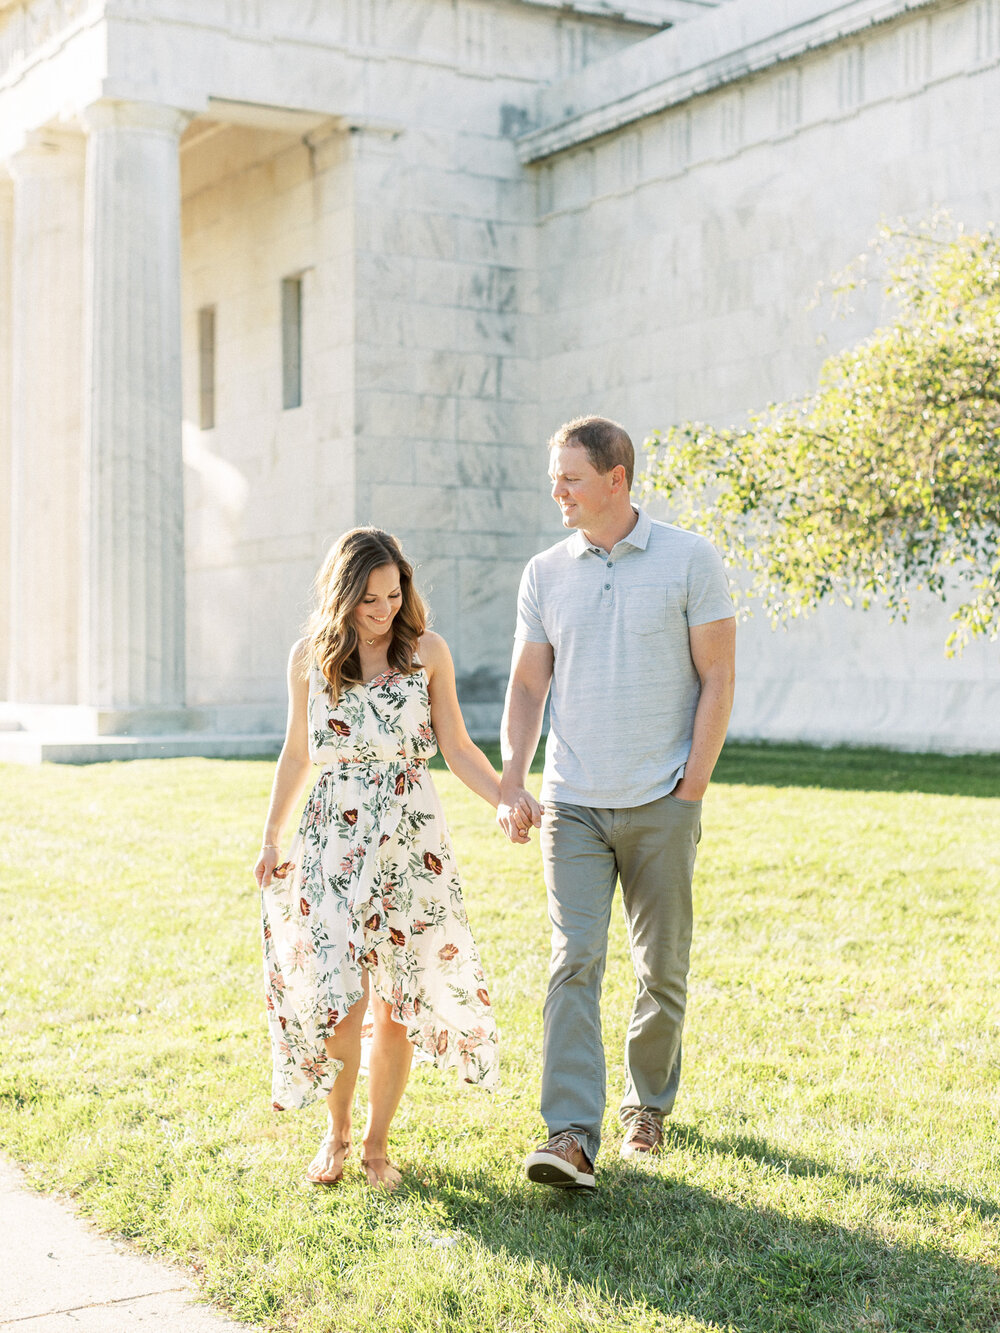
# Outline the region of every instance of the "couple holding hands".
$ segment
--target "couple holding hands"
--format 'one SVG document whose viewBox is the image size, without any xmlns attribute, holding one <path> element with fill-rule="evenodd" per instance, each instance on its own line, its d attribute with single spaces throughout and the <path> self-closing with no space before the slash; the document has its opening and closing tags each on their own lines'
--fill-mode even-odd
<svg viewBox="0 0 1000 1333">
<path fill-rule="evenodd" d="M 454 775 L 497 809 L 497 821 L 514 844 L 539 827 L 552 933 L 550 979 L 545 1003 L 541 1111 L 550 1137 L 526 1158 L 527 1178 L 551 1186 L 592 1189 L 607 1091 L 599 1003 L 613 896 L 620 881 L 637 992 L 626 1039 L 623 1158 L 656 1152 L 678 1088 L 692 919 L 691 886 L 703 797 L 725 737 L 734 687 L 734 617 L 726 576 L 716 549 L 698 535 L 655 521 L 630 502 L 635 450 L 621 425 L 588 416 L 562 425 L 549 442 L 551 492 L 572 535 L 530 560 L 521 579 L 512 665 L 502 727 L 502 777 L 468 736 L 459 708 L 452 660 L 445 640 L 431 631 L 406 558 L 392 536 L 373 528 L 352 529 L 335 544 L 317 577 L 317 610 L 288 662 L 289 715 L 255 874 L 262 893 L 265 980 L 276 1110 L 327 1098 L 328 1129 L 305 1175 L 317 1185 L 340 1182 L 351 1146 L 354 1092 L 364 1045 L 368 1046 L 368 1108 L 361 1165 L 372 1187 L 394 1190 L 403 1178 L 388 1152 L 389 1127 L 406 1085 L 414 1049 L 467 1082 L 492 1087 L 498 1073 L 498 1040 L 488 989 L 466 914 L 445 820 L 426 765 L 438 747 Z M 550 695 L 550 720 L 540 805 L 524 786 Z M 322 766 L 286 856 L 280 840 L 315 763 Z"/>
</svg>

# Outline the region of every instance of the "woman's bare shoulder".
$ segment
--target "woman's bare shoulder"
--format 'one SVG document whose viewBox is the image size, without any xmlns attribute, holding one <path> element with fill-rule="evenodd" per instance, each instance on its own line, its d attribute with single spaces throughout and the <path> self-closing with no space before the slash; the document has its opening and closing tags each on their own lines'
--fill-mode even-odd
<svg viewBox="0 0 1000 1333">
<path fill-rule="evenodd" d="M 430 670 L 450 659 L 450 653 L 445 639 L 435 631 L 427 630 L 421 635 L 417 645 L 417 657 L 420 663 Z"/>
<path fill-rule="evenodd" d="M 312 641 L 310 636 L 304 636 L 293 644 L 289 656 L 288 663 L 289 671 L 302 676 L 307 675 L 311 660 Z"/>
</svg>

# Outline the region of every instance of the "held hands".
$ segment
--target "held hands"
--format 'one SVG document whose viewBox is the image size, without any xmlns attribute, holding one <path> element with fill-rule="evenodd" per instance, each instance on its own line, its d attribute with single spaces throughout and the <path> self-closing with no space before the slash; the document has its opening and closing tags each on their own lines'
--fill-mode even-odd
<svg viewBox="0 0 1000 1333">
<path fill-rule="evenodd" d="M 514 844 L 524 844 L 530 840 L 530 831 L 532 827 L 540 827 L 543 808 L 526 789 L 520 788 L 507 793 L 502 790 L 496 816 L 497 822 Z"/>
</svg>

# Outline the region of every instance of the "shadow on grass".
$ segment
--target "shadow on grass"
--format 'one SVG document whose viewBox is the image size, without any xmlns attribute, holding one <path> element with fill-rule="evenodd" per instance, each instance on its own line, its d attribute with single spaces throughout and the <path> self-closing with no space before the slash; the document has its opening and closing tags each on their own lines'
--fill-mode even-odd
<svg viewBox="0 0 1000 1333">
<path fill-rule="evenodd" d="M 778 1168 L 788 1176 L 807 1179 L 819 1176 L 838 1182 L 844 1191 L 872 1186 L 878 1187 L 889 1208 L 940 1209 L 943 1205 L 959 1211 L 966 1211 L 987 1222 L 1000 1222 L 1000 1202 L 947 1188 L 927 1187 L 871 1172 L 846 1172 L 806 1157 L 772 1147 L 767 1141 L 754 1136 L 734 1135 L 712 1138 L 703 1134 L 693 1126 L 673 1125 L 669 1127 L 669 1140 L 673 1145 L 708 1155 L 717 1154 L 731 1159 L 740 1158 L 765 1166 Z"/>
<path fill-rule="evenodd" d="M 872 748 L 839 747 L 827 749 L 802 745 L 747 744 L 728 742 L 723 751 L 712 781 L 774 787 L 790 786 L 852 791 L 917 792 L 941 795 L 1000 797 L 1000 754 L 951 756 L 936 754 L 912 754 Z"/>
<path fill-rule="evenodd" d="M 879 1219 L 905 1216 L 929 1232 L 932 1212 L 943 1205 L 972 1212 L 987 1225 L 1000 1211 L 994 1204 L 949 1191 L 923 1190 L 883 1177 L 850 1176 L 803 1157 L 791 1159 L 758 1140 L 712 1140 L 682 1129 L 673 1140 L 709 1153 L 733 1153 L 804 1176 L 823 1179 L 814 1216 L 804 1219 L 724 1198 L 669 1176 L 669 1150 L 657 1168 L 602 1165 L 595 1194 L 561 1192 L 527 1185 L 519 1194 L 504 1193 L 485 1174 L 444 1180 L 432 1192 L 444 1206 L 450 1224 L 498 1256 L 544 1265 L 563 1279 L 566 1304 L 611 1304 L 619 1315 L 643 1326 L 667 1316 L 693 1318 L 732 1333 L 959 1333 L 993 1333 L 1000 1325 L 1000 1286 L 996 1269 L 947 1253 L 933 1238 L 926 1243 L 888 1241 Z M 870 1225 L 847 1228 L 824 1219 L 821 1198 L 840 1197 L 872 1183 L 879 1185 L 879 1218 Z"/>
</svg>

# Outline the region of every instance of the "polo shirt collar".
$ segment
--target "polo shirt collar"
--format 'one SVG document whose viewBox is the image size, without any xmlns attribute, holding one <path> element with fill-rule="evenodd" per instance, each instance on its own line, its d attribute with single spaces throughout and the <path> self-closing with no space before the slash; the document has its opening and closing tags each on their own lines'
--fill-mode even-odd
<svg viewBox="0 0 1000 1333">
<path fill-rule="evenodd" d="M 639 550 L 645 550 L 648 544 L 651 528 L 651 521 L 646 511 L 636 506 L 632 506 L 638 517 L 633 529 L 617 544 L 630 546 Z M 578 558 L 593 549 L 581 530 L 576 530 L 568 540 L 569 553 L 574 558 Z"/>
<path fill-rule="evenodd" d="M 637 506 L 633 506 L 637 515 L 636 523 L 632 530 L 620 541 L 619 545 L 627 545 L 639 550 L 646 550 L 651 532 L 651 519 L 645 511 Z"/>
</svg>

